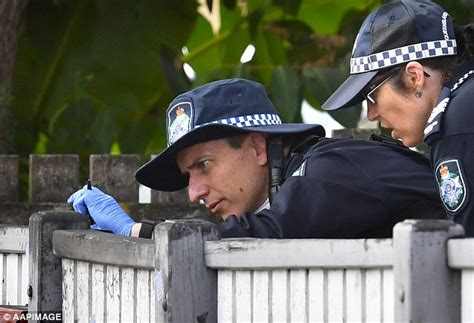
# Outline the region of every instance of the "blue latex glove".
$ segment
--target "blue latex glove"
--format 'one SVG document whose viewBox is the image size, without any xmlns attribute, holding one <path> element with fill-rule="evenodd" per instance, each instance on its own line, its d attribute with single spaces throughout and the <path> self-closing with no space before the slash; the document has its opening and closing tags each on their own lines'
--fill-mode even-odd
<svg viewBox="0 0 474 323">
<path fill-rule="evenodd" d="M 120 206 L 112 196 L 108 195 L 95 187 L 88 189 L 86 184 L 82 189 L 74 193 L 68 198 L 67 202 L 72 205 L 74 210 L 83 214 L 90 214 L 96 223 L 97 224 L 91 225 L 91 229 L 109 230 L 116 234 L 126 236 L 130 236 L 132 226 L 136 223 Z"/>
</svg>

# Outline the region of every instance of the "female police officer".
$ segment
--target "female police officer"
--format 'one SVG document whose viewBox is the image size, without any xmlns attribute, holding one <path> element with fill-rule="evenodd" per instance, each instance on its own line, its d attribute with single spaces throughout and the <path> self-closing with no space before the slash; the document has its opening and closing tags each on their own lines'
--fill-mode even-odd
<svg viewBox="0 0 474 323">
<path fill-rule="evenodd" d="M 324 129 L 318 125 L 282 123 L 261 84 L 243 79 L 232 79 L 212 82 L 177 96 L 166 111 L 168 148 L 137 171 L 136 178 L 140 183 L 157 190 L 174 191 L 187 187 L 191 202 L 203 201 L 210 211 L 225 220 L 217 225 L 223 237 L 247 236 L 281 238 L 304 238 L 333 237 L 346 238 L 391 236 L 393 224 L 406 218 L 435 218 L 443 214 L 435 182 L 430 173 L 429 162 L 426 158 L 405 148 L 374 141 L 324 138 Z M 89 190 L 85 187 L 71 196 L 69 201 L 77 211 L 90 214 L 100 228 L 120 234 L 150 237 L 153 225 L 147 222 L 135 223 L 111 197 L 94 188 Z"/>
<path fill-rule="evenodd" d="M 323 105 L 323 109 L 332 110 L 351 106 L 365 100 L 368 106 L 368 119 L 380 121 L 383 127 L 391 128 L 393 138 L 402 140 L 406 146 L 415 146 L 423 141 L 430 146 L 431 160 L 443 204 L 448 216 L 463 224 L 468 236 L 474 236 L 474 171 L 474 77 L 474 26 L 456 27 L 449 14 L 436 4 L 427 0 L 422 1 L 403 1 L 386 4 L 377 9 L 368 16 L 362 25 L 355 41 L 350 66 L 351 75 Z"/>
</svg>

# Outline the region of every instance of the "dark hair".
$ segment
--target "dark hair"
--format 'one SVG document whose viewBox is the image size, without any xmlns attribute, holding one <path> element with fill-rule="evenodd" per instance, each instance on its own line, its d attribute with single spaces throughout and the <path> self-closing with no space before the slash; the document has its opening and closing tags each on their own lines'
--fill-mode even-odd
<svg viewBox="0 0 474 323">
<path fill-rule="evenodd" d="M 310 135 L 306 133 L 300 134 L 288 134 L 283 136 L 283 147 L 287 147 L 291 151 L 297 146 L 304 142 L 306 139 L 314 137 L 314 135 Z M 242 146 L 245 139 L 246 134 L 236 135 L 237 136 L 226 137 L 225 139 L 230 146 L 235 149 L 240 149 Z"/>
<path fill-rule="evenodd" d="M 454 29 L 457 46 L 457 56 L 446 56 L 423 59 L 419 61 L 425 66 L 441 72 L 444 80 L 449 78 L 452 72 L 455 68 L 469 60 L 474 58 L 474 23 L 471 23 L 464 26 L 461 26 L 454 24 Z M 399 69 L 389 81 L 399 90 L 407 90 L 406 84 L 403 81 L 403 72 L 407 63 L 394 67 L 394 69 L 399 68 Z"/>
<path fill-rule="evenodd" d="M 228 143 L 231 147 L 235 149 L 239 149 L 241 148 L 247 134 L 241 134 L 243 135 L 238 135 L 225 138 Z"/>
</svg>

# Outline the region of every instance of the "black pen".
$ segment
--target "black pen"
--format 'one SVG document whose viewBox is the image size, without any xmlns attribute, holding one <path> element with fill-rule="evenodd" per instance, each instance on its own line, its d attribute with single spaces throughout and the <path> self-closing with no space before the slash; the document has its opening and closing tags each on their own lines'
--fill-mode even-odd
<svg viewBox="0 0 474 323">
<path fill-rule="evenodd" d="M 87 188 L 88 190 L 92 190 L 92 186 L 91 181 L 89 178 L 87 181 Z M 90 223 L 93 224 L 95 224 L 95 222 L 91 215 L 89 214 Z"/>
</svg>

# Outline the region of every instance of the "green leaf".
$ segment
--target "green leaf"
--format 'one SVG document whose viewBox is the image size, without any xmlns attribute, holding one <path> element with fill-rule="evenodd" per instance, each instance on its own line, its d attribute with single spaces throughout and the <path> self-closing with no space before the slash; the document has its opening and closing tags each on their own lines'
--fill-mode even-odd
<svg viewBox="0 0 474 323">
<path fill-rule="evenodd" d="M 247 1 L 247 4 L 249 13 L 251 13 L 257 10 L 263 10 L 265 11 L 270 4 L 271 6 L 271 0 L 253 0 L 251 1 Z"/>
<path fill-rule="evenodd" d="M 220 9 L 222 25 L 219 34 L 213 35 L 209 23 L 201 16 L 198 17 L 197 24 L 193 33 L 189 39 L 186 45 L 189 51 L 188 55 L 183 56 L 183 61 L 190 64 L 195 71 L 198 77 L 197 84 L 203 83 L 216 78 L 222 78 L 231 76 L 240 64 L 240 58 L 250 41 L 248 35 L 247 26 L 238 7 L 231 11 L 224 6 Z"/>
<path fill-rule="evenodd" d="M 230 10 L 231 10 L 235 9 L 237 0 L 223 0 L 222 2 L 224 5 L 225 6 Z"/>
<path fill-rule="evenodd" d="M 289 67 L 282 67 L 274 69 L 271 85 L 271 90 L 269 94 L 284 122 L 301 122 L 301 117 L 300 113 L 302 101 L 302 86 L 301 81 L 297 74 Z"/>
<path fill-rule="evenodd" d="M 262 27 L 261 32 L 257 33 L 253 41 L 253 45 L 255 46 L 255 52 L 253 60 L 250 62 L 250 66 L 264 83 L 267 84 L 271 82 L 273 75 L 273 71 L 275 67 L 283 66 L 287 64 L 287 60 L 285 44 L 284 40 L 271 32 Z"/>
<path fill-rule="evenodd" d="M 273 0 L 273 4 L 274 4 L 282 8 L 284 12 L 290 15 L 296 15 L 299 10 L 302 0 Z"/>
<path fill-rule="evenodd" d="M 185 74 L 182 64 L 176 64 L 179 60 L 175 52 L 168 48 L 164 46 L 161 49 L 160 54 L 162 69 L 163 73 L 168 85 L 172 92 L 177 93 L 181 93 L 186 91 L 190 89 L 191 83 Z"/>
<path fill-rule="evenodd" d="M 16 132 L 18 149 L 25 154 L 32 150 L 40 133 L 54 133 L 61 130 L 53 127 L 75 128 L 74 119 L 62 119 L 61 123 L 55 121 L 62 113 L 81 102 L 86 102 L 91 107 L 86 111 L 97 111 L 103 108 L 113 113 L 100 115 L 104 124 L 117 123 L 114 132 L 107 133 L 111 127 L 97 127 L 98 137 L 104 137 L 104 145 L 99 145 L 101 149 L 109 144 L 109 137 L 118 137 L 117 129 L 121 129 L 123 124 L 148 113 L 158 101 L 169 102 L 176 93 L 171 92 L 164 73 L 171 62 L 162 59 L 161 51 L 166 48 L 174 52 L 180 50 L 193 28 L 196 16 L 196 2 L 192 0 L 176 0 L 171 7 L 168 1 L 143 0 L 138 2 L 125 0 L 111 1 L 102 0 L 66 1 L 55 4 L 48 1 L 31 0 L 28 4 L 24 30 L 21 37 L 14 82 L 12 107 L 18 124 Z M 48 139 L 48 146 L 60 152 L 67 149 L 64 142 L 53 136 Z"/>
<path fill-rule="evenodd" d="M 302 0 L 299 12 L 297 18 L 309 25 L 317 34 L 332 34 L 337 32 L 344 16 L 350 11 L 353 10 L 361 11 L 368 7 L 373 8 L 375 1 L 365 0 L 321 0 L 317 1 L 311 0 Z"/>
<path fill-rule="evenodd" d="M 344 64 L 339 64 L 339 66 L 331 68 L 318 68 L 308 69 L 303 72 L 304 85 L 305 91 L 305 98 L 311 106 L 320 109 L 321 106 L 339 86 L 347 78 L 348 74 L 343 67 Z M 342 109 L 334 111 L 329 111 L 329 114 L 344 127 L 353 128 L 357 128 L 361 113 L 361 106 L 346 109 Z"/>
<path fill-rule="evenodd" d="M 195 26 L 192 33 L 187 41 L 186 46 L 189 52 L 187 55 L 183 55 L 182 60 L 187 63 L 190 64 L 197 74 L 201 74 L 210 69 L 214 66 L 215 62 L 219 61 L 219 53 L 215 46 L 215 44 L 221 39 L 218 37 L 214 38 L 210 25 L 200 14 L 197 18 Z"/>
<path fill-rule="evenodd" d="M 453 0 L 440 0 L 435 2 L 437 3 L 442 7 L 455 19 L 455 23 L 462 25 L 467 24 L 474 21 L 474 2 L 471 0 L 451 1 Z"/>
<path fill-rule="evenodd" d="M 147 148 L 149 144 L 150 138 L 152 138 L 158 133 L 163 136 L 161 129 L 164 129 L 164 122 L 163 118 L 157 119 L 147 118 L 135 120 L 132 120 L 123 124 L 119 137 L 120 147 L 122 153 L 136 153 L 137 151 L 144 152 Z"/>
<path fill-rule="evenodd" d="M 113 141 L 116 135 L 116 120 L 113 113 L 104 109 L 100 109 L 90 100 L 82 99 L 76 102 L 71 103 L 57 119 L 52 131 L 49 135 L 48 146 L 49 153 L 78 153 L 85 155 L 92 151 L 98 153 L 109 153 Z"/>
</svg>

